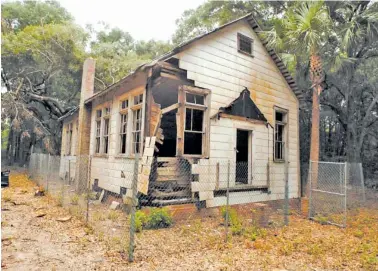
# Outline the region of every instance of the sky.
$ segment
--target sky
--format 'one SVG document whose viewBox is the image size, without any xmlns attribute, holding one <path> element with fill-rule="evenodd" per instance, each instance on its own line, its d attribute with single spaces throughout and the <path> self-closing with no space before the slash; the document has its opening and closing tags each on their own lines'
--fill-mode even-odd
<svg viewBox="0 0 378 271">
<path fill-rule="evenodd" d="M 110 27 L 117 27 L 130 33 L 135 40 L 147 40 L 151 39 L 168 41 L 171 38 L 176 28 L 175 20 L 181 17 L 181 14 L 188 9 L 194 9 L 204 2 L 204 0 L 127 0 L 58 0 L 64 8 L 65 8 L 75 17 L 76 23 L 84 27 L 88 24 L 96 25 L 100 20 L 110 25 Z"/>
</svg>

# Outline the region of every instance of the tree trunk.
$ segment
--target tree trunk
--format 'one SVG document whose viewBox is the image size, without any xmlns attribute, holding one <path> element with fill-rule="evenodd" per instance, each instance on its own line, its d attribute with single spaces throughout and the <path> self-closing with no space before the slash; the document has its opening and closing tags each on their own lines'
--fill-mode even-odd
<svg viewBox="0 0 378 271">
<path fill-rule="evenodd" d="M 322 65 L 320 57 L 316 54 L 312 54 L 310 58 L 310 78 L 312 82 L 313 89 L 312 110 L 311 132 L 310 153 L 310 161 L 312 161 L 311 168 L 311 178 L 312 188 L 317 188 L 318 179 L 318 175 L 319 147 L 319 138 L 320 130 L 319 132 L 320 120 L 320 113 L 319 96 L 322 90 L 321 84 L 323 79 Z"/>
</svg>

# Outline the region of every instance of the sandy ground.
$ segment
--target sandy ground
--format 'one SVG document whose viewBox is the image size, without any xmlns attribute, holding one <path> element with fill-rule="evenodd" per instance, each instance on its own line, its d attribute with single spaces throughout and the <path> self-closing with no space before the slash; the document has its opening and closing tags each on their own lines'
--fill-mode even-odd
<svg viewBox="0 0 378 271">
<path fill-rule="evenodd" d="M 102 246 L 98 244 L 96 236 L 89 231 L 81 221 L 73 217 L 68 222 L 60 222 L 55 219 L 69 217 L 67 211 L 62 208 L 54 206 L 53 201 L 47 197 L 33 197 L 33 184 L 24 182 L 24 175 L 12 175 L 11 180 L 11 187 L 2 190 L 2 269 L 7 270 L 108 270 L 108 262 L 104 254 L 105 252 Z"/>
<path fill-rule="evenodd" d="M 56 201 L 48 196 L 42 197 L 34 197 L 34 184 L 21 174 L 12 174 L 11 179 L 11 188 L 2 189 L 2 269 L 7 270 L 220 270 L 378 270 L 378 207 L 358 209 L 349 218 L 349 228 L 343 229 L 329 225 L 321 225 L 295 215 L 290 216 L 290 226 L 257 231 L 247 227 L 243 234 L 231 236 L 228 243 L 224 243 L 224 229 L 219 218 L 208 218 L 194 219 L 179 223 L 170 228 L 155 230 L 144 230 L 136 235 L 135 261 L 130 264 L 127 260 L 128 232 L 126 228 L 127 217 L 119 211 L 118 217 L 112 219 L 106 214 L 107 206 L 98 206 L 99 210 L 93 209 L 91 226 L 88 226 L 65 208 L 58 207 Z M 56 219 L 71 217 L 70 221 L 60 222 Z"/>
</svg>

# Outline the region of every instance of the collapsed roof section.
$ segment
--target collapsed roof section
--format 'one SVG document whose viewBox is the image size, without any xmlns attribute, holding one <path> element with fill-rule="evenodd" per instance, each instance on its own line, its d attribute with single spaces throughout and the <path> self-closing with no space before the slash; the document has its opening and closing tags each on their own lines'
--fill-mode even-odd
<svg viewBox="0 0 378 271">
<path fill-rule="evenodd" d="M 250 97 L 250 91 L 246 88 L 240 93 L 239 97 L 226 107 L 220 107 L 217 116 L 219 117 L 219 113 L 224 113 L 230 115 L 243 117 L 247 119 L 257 120 L 260 121 L 267 122 L 267 120 Z"/>
</svg>

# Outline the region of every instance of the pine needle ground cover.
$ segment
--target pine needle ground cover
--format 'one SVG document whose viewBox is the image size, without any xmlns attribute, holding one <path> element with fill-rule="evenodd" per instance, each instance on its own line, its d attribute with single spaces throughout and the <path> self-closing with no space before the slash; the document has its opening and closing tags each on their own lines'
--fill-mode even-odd
<svg viewBox="0 0 378 271">
<path fill-rule="evenodd" d="M 173 225 L 162 229 L 143 229 L 136 235 L 135 259 L 134 263 L 128 263 L 127 258 L 129 220 L 128 216 L 120 211 L 115 219 L 111 219 L 105 206 L 91 206 L 92 223 L 88 225 L 79 217 L 74 216 L 67 208 L 62 208 L 57 199 L 48 195 L 43 197 L 34 197 L 35 184 L 29 180 L 25 174 L 12 173 L 10 179 L 10 187 L 2 190 L 2 268 L 39 269 L 52 270 L 65 268 L 77 270 L 232 270 L 272 270 L 276 269 L 293 270 L 378 270 L 378 207 L 373 204 L 366 208 L 362 208 L 351 211 L 348 217 L 348 227 L 344 229 L 329 225 L 323 225 L 294 214 L 290 216 L 290 227 L 281 227 L 261 228 L 252 224 L 244 224 L 248 219 L 242 214 L 234 214 L 234 220 L 243 224 L 242 230 L 232 231 L 230 225 L 228 242 L 225 244 L 225 229 L 222 216 L 188 219 L 183 222 L 173 221 Z M 67 216 L 73 216 L 67 221 Z"/>
</svg>

